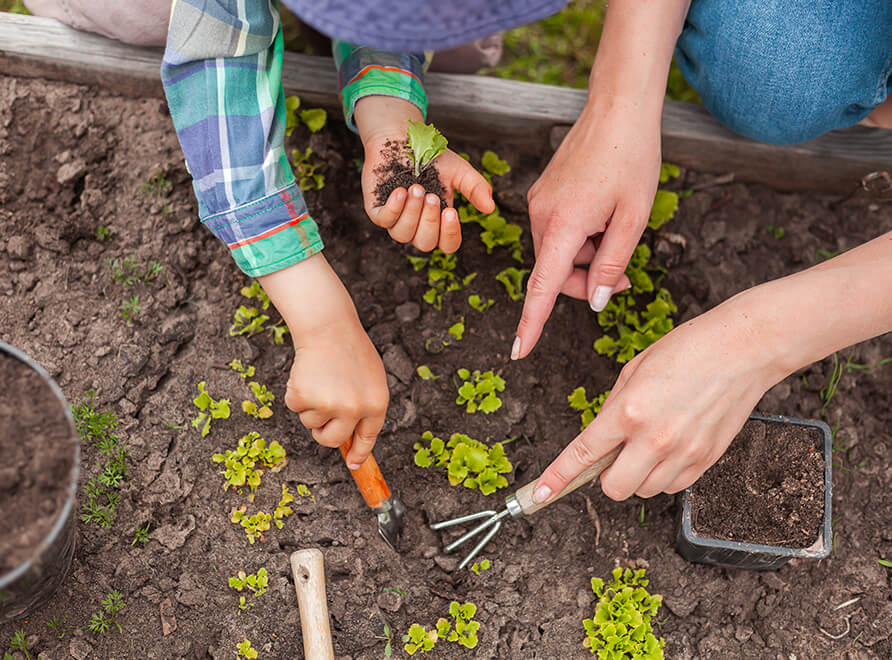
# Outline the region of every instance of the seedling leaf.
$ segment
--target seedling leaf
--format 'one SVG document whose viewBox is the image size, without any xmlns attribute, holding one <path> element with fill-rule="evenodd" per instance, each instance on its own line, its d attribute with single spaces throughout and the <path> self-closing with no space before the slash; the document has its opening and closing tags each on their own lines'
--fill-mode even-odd
<svg viewBox="0 0 892 660">
<path fill-rule="evenodd" d="M 436 157 L 445 152 L 448 143 L 445 137 L 432 125 L 427 125 L 423 122 L 408 120 L 409 126 L 407 133 L 408 143 L 416 177 L 420 176 L 422 170 L 428 166 Z"/>
</svg>

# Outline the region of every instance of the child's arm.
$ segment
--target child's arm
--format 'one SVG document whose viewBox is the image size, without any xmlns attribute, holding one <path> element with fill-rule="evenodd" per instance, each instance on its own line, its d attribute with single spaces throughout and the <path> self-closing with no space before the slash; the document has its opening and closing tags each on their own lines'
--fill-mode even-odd
<svg viewBox="0 0 892 660">
<path fill-rule="evenodd" d="M 366 459 L 381 425 L 388 396 L 381 360 L 360 326 L 349 296 L 321 254 L 323 244 L 316 224 L 309 214 L 282 147 L 287 116 L 281 79 L 283 42 L 278 15 L 270 3 L 217 0 L 211 13 L 200 0 L 180 0 L 173 5 L 162 77 L 174 124 L 192 177 L 202 222 L 227 245 L 238 266 L 249 276 L 259 277 L 293 333 L 296 353 L 285 402 L 299 413 L 320 443 L 337 447 L 355 434 L 357 440 L 347 460 L 356 465 Z M 329 420 L 308 413 L 320 410 Z M 328 294 L 322 301 L 313 298 L 323 291 Z"/>
<path fill-rule="evenodd" d="M 422 185 L 395 188 L 383 205 L 377 199 L 376 188 L 384 177 L 378 170 L 389 161 L 387 143 L 405 143 L 409 120 L 424 121 L 428 101 L 423 86 L 424 55 L 390 53 L 357 46 L 334 40 L 333 50 L 340 77 L 341 95 L 347 125 L 361 136 L 365 152 L 362 180 L 365 209 L 373 223 L 387 230 L 393 239 L 403 243 L 411 243 L 420 250 L 429 251 L 437 247 L 448 253 L 458 249 L 462 237 L 457 212 L 452 208 L 441 209 L 439 198 L 432 194 L 425 195 Z M 469 163 L 449 149 L 434 161 L 446 193 L 446 204 L 451 207 L 454 191 L 460 191 L 479 211 L 490 212 L 494 209 L 491 186 Z"/>
</svg>

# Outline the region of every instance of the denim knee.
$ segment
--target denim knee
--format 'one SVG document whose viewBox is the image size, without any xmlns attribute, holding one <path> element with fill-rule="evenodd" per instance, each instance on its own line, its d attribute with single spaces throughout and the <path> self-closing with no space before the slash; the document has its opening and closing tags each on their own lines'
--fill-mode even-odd
<svg viewBox="0 0 892 660">
<path fill-rule="evenodd" d="M 791 144 L 807 141 L 831 130 L 856 124 L 887 98 L 892 84 L 892 3 L 888 0 L 863 0 L 857 3 L 833 3 L 808 0 L 783 0 L 773 3 L 715 0 L 693 0 L 676 52 L 677 61 L 686 79 L 697 90 L 710 113 L 728 128 L 753 139 L 774 144 Z"/>
</svg>

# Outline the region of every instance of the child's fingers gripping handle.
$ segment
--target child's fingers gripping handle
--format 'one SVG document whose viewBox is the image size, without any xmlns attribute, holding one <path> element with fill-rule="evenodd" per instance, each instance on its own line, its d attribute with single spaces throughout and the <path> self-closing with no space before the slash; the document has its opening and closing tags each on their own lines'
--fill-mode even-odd
<svg viewBox="0 0 892 660">
<path fill-rule="evenodd" d="M 533 513 L 595 479 L 614 462 L 622 447 L 620 445 L 598 460 L 575 478 L 558 494 L 541 503 L 533 501 L 533 491 L 538 479 L 532 481 L 521 488 L 515 494 L 515 498 L 525 515 L 529 515 Z"/>
<path fill-rule="evenodd" d="M 390 498 L 391 492 L 378 466 L 374 456 L 370 454 L 368 458 L 358 469 L 350 471 L 367 505 L 373 509 L 381 508 L 386 500 Z M 352 445 L 352 438 L 338 448 L 345 460 Z"/>
</svg>

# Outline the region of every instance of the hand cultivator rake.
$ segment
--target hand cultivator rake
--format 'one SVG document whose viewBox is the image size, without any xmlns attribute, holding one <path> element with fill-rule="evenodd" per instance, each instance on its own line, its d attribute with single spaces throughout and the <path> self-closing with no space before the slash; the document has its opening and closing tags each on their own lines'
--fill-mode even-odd
<svg viewBox="0 0 892 660">
<path fill-rule="evenodd" d="M 621 448 L 617 447 L 609 453 L 601 458 L 574 479 L 557 495 L 542 504 L 533 501 L 532 494 L 536 479 L 527 484 L 506 498 L 505 506 L 501 511 L 486 510 L 431 524 L 430 529 L 438 530 L 467 523 L 481 519 L 485 520 L 443 548 L 444 552 L 449 553 L 479 534 L 486 533 L 458 565 L 458 569 L 462 569 L 472 561 L 500 529 L 503 521 L 509 514 L 513 517 L 532 514 L 596 478 L 613 463 Z"/>
</svg>

